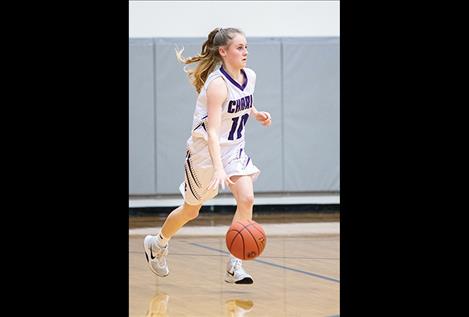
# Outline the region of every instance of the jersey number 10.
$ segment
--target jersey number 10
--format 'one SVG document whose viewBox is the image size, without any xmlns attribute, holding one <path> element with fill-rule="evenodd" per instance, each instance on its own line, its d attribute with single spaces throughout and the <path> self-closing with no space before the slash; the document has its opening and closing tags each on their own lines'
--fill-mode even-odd
<svg viewBox="0 0 469 317">
<path fill-rule="evenodd" d="M 233 121 L 231 129 L 229 133 L 228 140 L 234 140 L 234 133 L 236 129 L 237 131 L 237 135 L 236 139 L 238 139 L 242 137 L 242 131 L 249 117 L 249 114 L 247 113 L 242 116 L 241 115 L 241 120 L 239 120 L 239 117 L 232 118 L 232 122 Z M 238 124 L 238 120 L 239 122 L 239 127 Z"/>
</svg>

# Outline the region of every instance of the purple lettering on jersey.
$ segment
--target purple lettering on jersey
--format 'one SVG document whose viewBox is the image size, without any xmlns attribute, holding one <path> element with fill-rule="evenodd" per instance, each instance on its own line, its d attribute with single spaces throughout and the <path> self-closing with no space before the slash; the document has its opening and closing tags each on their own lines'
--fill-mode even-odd
<svg viewBox="0 0 469 317">
<path fill-rule="evenodd" d="M 234 106 L 236 102 L 234 100 L 230 100 L 232 101 L 229 101 L 228 108 L 227 112 L 230 113 L 232 113 L 236 110 L 232 107 Z"/>
<path fill-rule="evenodd" d="M 236 100 L 236 108 L 235 112 L 241 111 L 240 110 L 240 100 L 238 100 L 240 99 Z"/>
<path fill-rule="evenodd" d="M 228 102 L 227 111 L 229 113 L 234 113 L 245 110 L 246 109 L 252 108 L 253 104 L 253 97 L 254 96 L 250 95 L 241 98 L 237 100 L 231 100 Z"/>
</svg>

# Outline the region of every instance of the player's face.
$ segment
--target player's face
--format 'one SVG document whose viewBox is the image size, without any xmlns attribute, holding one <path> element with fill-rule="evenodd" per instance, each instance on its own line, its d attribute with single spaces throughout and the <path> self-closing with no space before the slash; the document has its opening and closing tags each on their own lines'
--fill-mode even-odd
<svg viewBox="0 0 469 317">
<path fill-rule="evenodd" d="M 229 44 L 225 52 L 226 53 L 225 58 L 225 62 L 236 68 L 240 69 L 245 67 L 247 62 L 247 57 L 248 53 L 247 46 L 247 42 L 244 36 L 240 34 L 236 34 Z"/>
</svg>

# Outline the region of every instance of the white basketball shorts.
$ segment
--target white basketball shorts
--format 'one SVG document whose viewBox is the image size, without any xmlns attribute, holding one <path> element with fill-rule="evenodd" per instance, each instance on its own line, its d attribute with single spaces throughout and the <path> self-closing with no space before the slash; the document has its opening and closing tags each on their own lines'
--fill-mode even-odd
<svg viewBox="0 0 469 317">
<path fill-rule="evenodd" d="M 185 181 L 180 185 L 179 189 L 186 203 L 190 205 L 198 205 L 202 204 L 208 200 L 214 198 L 218 193 L 218 188 L 211 190 L 208 189 L 214 170 L 212 165 L 207 165 L 196 166 L 189 150 L 188 149 L 186 156 L 184 167 L 185 171 Z M 260 171 L 253 163 L 249 156 L 245 154 L 242 148 L 241 148 L 225 159 L 222 158 L 222 162 L 226 173 L 229 177 L 239 175 L 250 175 L 254 181 L 260 173 Z"/>
</svg>

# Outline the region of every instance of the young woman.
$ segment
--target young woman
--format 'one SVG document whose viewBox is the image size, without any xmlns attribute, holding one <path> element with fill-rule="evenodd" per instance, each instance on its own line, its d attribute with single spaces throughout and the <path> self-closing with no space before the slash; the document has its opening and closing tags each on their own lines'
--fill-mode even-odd
<svg viewBox="0 0 469 317">
<path fill-rule="evenodd" d="M 176 52 L 178 60 L 185 64 L 198 63 L 195 69 L 186 70 L 198 94 L 193 119 L 192 132 L 187 142 L 187 150 L 185 162 L 185 182 L 181 184 L 180 190 L 184 198 L 184 203 L 169 214 L 157 236 L 147 235 L 144 240 L 145 255 L 151 271 L 161 277 L 167 276 L 169 271 L 166 259 L 168 252 L 168 241 L 179 229 L 189 221 L 196 218 L 203 203 L 217 195 L 219 186 L 223 188 L 227 185 L 234 196 L 237 206 L 233 221 L 244 219 L 252 219 L 252 210 L 254 201 L 253 182 L 260 172 L 245 151 L 245 125 L 251 115 L 264 126 L 271 125 L 271 117 L 268 112 L 258 111 L 253 104 L 253 96 L 256 79 L 256 72 L 246 67 L 248 52 L 246 38 L 241 30 L 234 28 L 215 28 L 208 36 L 207 41 L 203 44 L 201 53 L 191 58 L 183 58 L 181 50 Z M 240 284 L 253 284 L 253 278 L 242 268 L 242 261 L 230 255 L 225 276 L 225 282 Z"/>
</svg>

